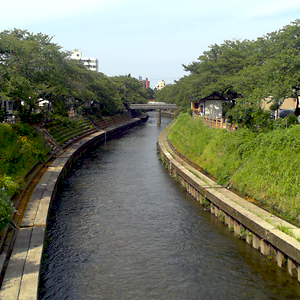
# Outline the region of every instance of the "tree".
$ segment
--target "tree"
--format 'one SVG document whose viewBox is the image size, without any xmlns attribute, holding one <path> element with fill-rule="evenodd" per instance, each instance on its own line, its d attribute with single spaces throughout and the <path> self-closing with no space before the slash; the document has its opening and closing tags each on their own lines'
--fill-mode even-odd
<svg viewBox="0 0 300 300">
<path fill-rule="evenodd" d="M 4 121 L 7 115 L 6 109 L 4 107 L 0 107 L 0 123 Z"/>
<path fill-rule="evenodd" d="M 148 97 L 147 93 L 146 92 L 143 88 L 140 82 L 136 79 L 128 75 L 129 76 L 118 76 L 112 77 L 112 79 L 115 84 L 117 88 L 118 93 L 118 97 L 126 108 L 129 109 L 130 104 L 139 103 L 147 103 Z"/>
<path fill-rule="evenodd" d="M 3 31 L 0 35 L 0 84 L 1 96 L 15 101 L 17 105 L 20 118 L 22 122 L 29 122 L 31 114 L 36 107 L 38 99 L 43 95 L 53 93 L 61 75 L 62 61 L 67 60 L 67 54 L 60 51 L 61 48 L 51 42 L 52 38 L 40 33 L 35 35 L 25 30 L 19 30 L 15 29 L 11 31 Z"/>
<path fill-rule="evenodd" d="M 111 79 L 101 73 L 88 71 L 79 61 L 69 59 L 70 53 L 61 51 L 61 47 L 56 44 L 52 43 L 52 38 L 46 35 L 29 33 L 28 31 L 15 29 L 11 31 L 3 31 L 0 35 L 0 96 L 6 99 L 11 99 L 15 101 L 17 105 L 20 118 L 22 122 L 30 122 L 32 112 L 37 108 L 38 99 L 47 99 L 51 104 L 51 110 L 55 114 L 67 115 L 68 109 L 73 108 L 90 107 L 92 103 L 94 107 L 99 113 L 112 114 L 124 108 L 118 92 L 119 86 Z M 139 93 L 141 97 L 146 97 L 146 93 L 142 94 L 137 87 L 127 83 L 127 87 L 133 88 Z M 130 75 L 125 79 L 129 82 L 134 80 Z"/>
<path fill-rule="evenodd" d="M 152 88 L 148 87 L 146 90 L 147 96 L 148 94 L 148 99 L 154 99 L 155 98 L 154 94 L 154 90 Z"/>
<path fill-rule="evenodd" d="M 183 65 L 185 71 L 189 72 L 189 76 L 185 76 L 163 91 L 156 94 L 157 99 L 175 102 L 178 105 L 184 106 L 188 104 L 188 98 L 200 99 L 214 92 L 217 92 L 233 101 L 239 103 L 238 107 L 244 111 L 252 110 L 260 114 L 261 102 L 263 98 L 271 96 L 275 99 L 283 100 L 287 97 L 294 97 L 296 101 L 296 107 L 295 114 L 300 115 L 299 107 L 300 69 L 300 20 L 297 20 L 289 25 L 280 30 L 269 33 L 252 41 L 246 40 L 226 40 L 221 45 L 213 44 L 195 61 L 187 65 Z M 251 115 L 251 113 L 245 115 Z"/>
</svg>

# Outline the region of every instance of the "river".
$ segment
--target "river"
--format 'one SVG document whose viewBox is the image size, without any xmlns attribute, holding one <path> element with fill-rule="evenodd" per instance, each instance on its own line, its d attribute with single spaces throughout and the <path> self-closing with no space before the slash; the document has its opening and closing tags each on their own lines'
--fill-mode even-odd
<svg viewBox="0 0 300 300">
<path fill-rule="evenodd" d="M 41 274 L 39 299 L 218 299 L 300 299 L 300 289 L 297 281 L 246 243 L 235 237 L 223 223 L 208 212 L 198 203 L 170 176 L 159 161 L 156 144 L 159 133 L 172 119 L 163 116 L 161 126 L 156 125 L 156 113 L 150 112 L 149 122 L 130 130 L 120 138 L 109 142 L 79 159 L 59 188 L 59 192 L 54 200 L 47 229 L 46 243 Z"/>
</svg>

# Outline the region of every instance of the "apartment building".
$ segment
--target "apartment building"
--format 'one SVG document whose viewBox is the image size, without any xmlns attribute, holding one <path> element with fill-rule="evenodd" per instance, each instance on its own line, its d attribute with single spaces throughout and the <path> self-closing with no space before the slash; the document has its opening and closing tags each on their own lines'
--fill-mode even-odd
<svg viewBox="0 0 300 300">
<path fill-rule="evenodd" d="M 165 86 L 165 80 L 161 80 L 163 81 L 157 82 L 159 83 L 155 85 L 155 88 L 158 90 L 160 90 L 164 88 Z"/>
<path fill-rule="evenodd" d="M 71 57 L 69 58 L 81 61 L 87 69 L 98 72 L 98 59 L 96 58 L 88 58 L 82 57 L 82 53 L 77 49 L 75 49 L 71 55 Z"/>
<path fill-rule="evenodd" d="M 143 81 L 142 76 L 139 76 L 139 80 L 142 84 L 144 89 L 146 89 L 150 87 L 150 82 L 146 76 L 146 79 L 144 80 Z"/>
</svg>

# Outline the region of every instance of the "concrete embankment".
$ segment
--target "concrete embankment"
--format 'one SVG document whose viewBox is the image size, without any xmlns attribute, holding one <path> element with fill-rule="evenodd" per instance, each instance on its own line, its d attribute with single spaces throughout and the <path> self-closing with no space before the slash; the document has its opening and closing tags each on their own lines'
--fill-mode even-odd
<svg viewBox="0 0 300 300">
<path fill-rule="evenodd" d="M 264 255 L 273 260 L 279 267 L 286 268 L 290 275 L 297 278 L 300 283 L 300 243 L 296 238 L 300 237 L 300 229 L 262 209 L 240 197 L 229 190 L 217 184 L 212 180 L 194 168 L 177 155 L 171 148 L 168 142 L 167 137 L 172 124 L 159 136 L 158 147 L 162 158 L 171 175 L 175 177 L 196 200 L 207 206 L 214 215 L 227 225 L 236 236 L 243 239 Z M 283 233 L 282 229 L 290 234 Z"/>
<path fill-rule="evenodd" d="M 131 120 L 115 125 L 109 127 L 104 130 L 94 133 L 71 145 L 63 154 L 56 158 L 48 168 L 35 188 L 32 194 L 21 222 L 10 259 L 5 274 L 0 293 L 0 299 L 6 300 L 27 299 L 38 299 L 38 292 L 41 262 L 43 251 L 47 221 L 52 201 L 55 196 L 58 185 L 77 158 L 87 151 L 102 144 L 107 140 L 116 137 L 126 130 L 142 123 L 142 118 L 136 118 Z"/>
</svg>

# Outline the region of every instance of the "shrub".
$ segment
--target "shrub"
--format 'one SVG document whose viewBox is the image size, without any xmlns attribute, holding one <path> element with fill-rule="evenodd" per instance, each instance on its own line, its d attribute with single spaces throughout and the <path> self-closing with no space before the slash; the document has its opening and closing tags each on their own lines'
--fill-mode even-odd
<svg viewBox="0 0 300 300">
<path fill-rule="evenodd" d="M 42 137 L 38 132 L 31 128 L 28 124 L 17 123 L 12 125 L 4 124 L 0 124 L 0 201 L 0 229 L 4 223 L 9 221 L 9 217 L 11 214 L 11 207 L 9 199 L 23 184 L 23 178 L 32 167 L 38 160 L 44 161 L 47 151 Z"/>
<path fill-rule="evenodd" d="M 0 231 L 4 228 L 7 223 L 11 220 L 12 212 L 12 206 L 11 204 L 9 195 L 7 194 L 5 190 L 1 189 L 0 190 Z"/>
</svg>

